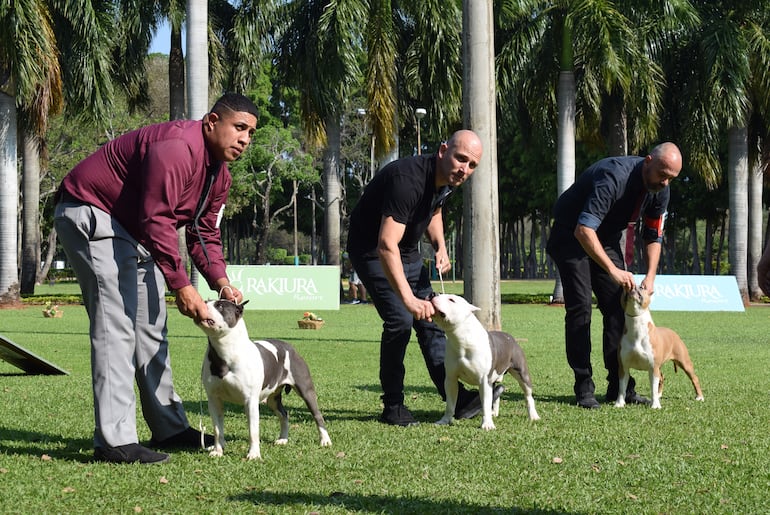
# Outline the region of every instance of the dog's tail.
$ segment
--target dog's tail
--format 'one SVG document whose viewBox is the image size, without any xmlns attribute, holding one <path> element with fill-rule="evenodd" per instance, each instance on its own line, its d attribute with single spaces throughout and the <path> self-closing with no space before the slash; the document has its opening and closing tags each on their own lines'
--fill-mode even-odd
<svg viewBox="0 0 770 515">
<path fill-rule="evenodd" d="M 673 365 L 675 373 L 679 372 L 678 371 L 678 367 L 679 368 L 676 361 L 673 361 Z"/>
</svg>

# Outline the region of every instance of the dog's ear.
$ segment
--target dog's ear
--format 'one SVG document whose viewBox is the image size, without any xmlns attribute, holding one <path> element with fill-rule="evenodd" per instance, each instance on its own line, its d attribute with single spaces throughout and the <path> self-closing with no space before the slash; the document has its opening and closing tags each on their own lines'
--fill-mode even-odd
<svg viewBox="0 0 770 515">
<path fill-rule="evenodd" d="M 245 306 L 249 301 L 248 299 L 244 301 L 239 305 L 241 306 Z"/>
</svg>

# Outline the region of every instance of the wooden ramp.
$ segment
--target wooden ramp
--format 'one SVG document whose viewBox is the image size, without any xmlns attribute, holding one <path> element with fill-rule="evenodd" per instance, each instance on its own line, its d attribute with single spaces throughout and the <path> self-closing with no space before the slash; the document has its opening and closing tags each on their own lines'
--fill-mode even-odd
<svg viewBox="0 0 770 515">
<path fill-rule="evenodd" d="M 69 375 L 68 372 L 27 350 L 0 334 L 0 359 L 4 360 L 21 369 L 28 374 L 33 375 Z"/>
</svg>

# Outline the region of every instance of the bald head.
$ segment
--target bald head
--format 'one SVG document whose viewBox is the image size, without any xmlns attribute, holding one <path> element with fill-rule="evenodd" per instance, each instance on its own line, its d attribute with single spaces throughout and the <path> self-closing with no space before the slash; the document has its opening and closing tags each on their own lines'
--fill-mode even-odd
<svg viewBox="0 0 770 515">
<path fill-rule="evenodd" d="M 439 148 L 436 179 L 436 186 L 443 186 L 448 185 L 454 187 L 461 185 L 475 170 L 482 157 L 482 144 L 480 138 L 471 130 L 458 130 Z"/>
<path fill-rule="evenodd" d="M 679 175 L 682 167 L 682 156 L 678 146 L 670 142 L 666 142 L 655 146 L 647 157 L 646 155 L 642 173 L 645 186 L 649 191 L 654 192 L 660 191 L 669 185 L 671 181 Z"/>
</svg>

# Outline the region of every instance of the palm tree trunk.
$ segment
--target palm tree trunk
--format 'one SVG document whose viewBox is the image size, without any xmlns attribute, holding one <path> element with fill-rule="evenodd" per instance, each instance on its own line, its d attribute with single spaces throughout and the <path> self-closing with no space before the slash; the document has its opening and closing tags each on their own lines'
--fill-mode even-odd
<svg viewBox="0 0 770 515">
<path fill-rule="evenodd" d="M 325 227 L 324 236 L 325 264 L 340 265 L 340 248 L 341 226 L 340 219 L 341 185 L 339 169 L 340 143 L 340 124 L 336 116 L 332 115 L 326 120 L 327 136 L 327 146 L 323 156 L 324 170 L 324 202 L 325 210 L 324 217 Z"/>
<path fill-rule="evenodd" d="M 747 260 L 748 228 L 748 209 L 746 200 L 748 196 L 748 140 L 746 127 L 731 127 L 728 131 L 729 214 L 728 251 L 731 272 L 736 278 L 740 294 L 746 304 L 748 301 Z"/>
<path fill-rule="evenodd" d="M 187 30 L 186 34 L 187 58 L 188 116 L 192 119 L 200 119 L 205 115 L 209 107 L 208 91 L 209 87 L 208 72 L 208 33 L 207 10 L 208 4 L 207 0 L 187 0 L 186 8 L 187 16 Z M 191 271 L 191 282 L 193 286 L 198 287 L 198 272 L 193 265 Z"/>
<path fill-rule="evenodd" d="M 760 163 L 755 163 L 748 178 L 749 219 L 748 234 L 748 285 L 751 300 L 757 301 L 764 295 L 759 287 L 759 279 L 756 271 L 759 260 L 762 254 L 763 248 L 762 244 L 764 235 L 763 226 L 763 208 L 762 201 L 763 181 Z"/>
<path fill-rule="evenodd" d="M 17 161 L 17 131 L 15 98 L 0 91 L 0 247 L 2 251 L 0 255 L 0 304 L 18 301 L 19 297 L 18 288 L 18 191 Z"/>
<path fill-rule="evenodd" d="M 22 137 L 23 141 L 23 162 L 22 185 L 23 190 L 22 225 L 22 250 L 20 288 L 21 294 L 34 294 L 35 284 L 40 263 L 40 234 L 39 213 L 40 191 L 40 143 L 38 137 L 29 130 L 24 129 Z"/>
<path fill-rule="evenodd" d="M 494 27 L 492 0 L 463 0 L 463 114 L 465 127 L 474 130 L 480 138 L 483 148 L 483 155 L 477 169 L 464 192 L 464 219 L 466 224 L 464 249 L 465 255 L 464 285 L 466 297 L 479 308 L 478 318 L 488 330 L 499 330 L 501 326 L 500 303 L 500 267 L 498 197 L 495 71 L 494 62 Z"/>
</svg>

